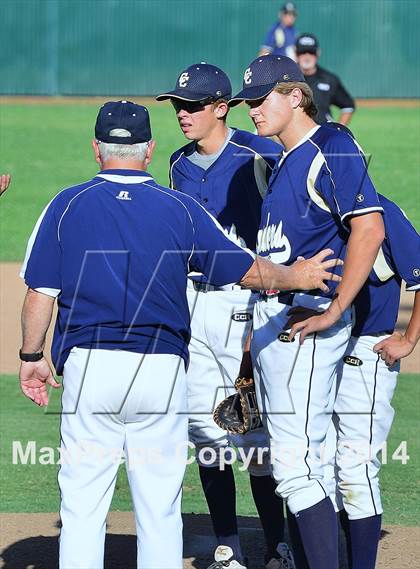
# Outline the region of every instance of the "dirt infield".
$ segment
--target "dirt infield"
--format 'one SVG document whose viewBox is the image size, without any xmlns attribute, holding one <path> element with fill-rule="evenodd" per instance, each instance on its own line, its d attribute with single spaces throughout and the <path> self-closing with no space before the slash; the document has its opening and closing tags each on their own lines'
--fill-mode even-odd
<svg viewBox="0 0 420 569">
<path fill-rule="evenodd" d="M 59 521 L 57 514 L 1 514 L 0 569 L 57 569 Z M 105 569 L 135 569 L 136 549 L 135 527 L 133 514 L 128 512 L 112 512 L 108 517 L 108 523 L 105 553 Z M 417 565 L 419 549 L 418 545 L 420 534 L 419 528 L 409 527 L 387 526 L 382 531 L 377 569 L 411 569 Z M 184 569 L 205 569 L 211 561 L 211 554 L 215 545 L 212 537 L 209 516 L 189 514 L 184 516 Z M 240 532 L 245 555 L 249 556 L 249 567 L 253 569 L 263 569 L 263 535 L 257 519 L 243 517 L 239 519 Z M 342 560 L 341 568 L 345 569 L 346 563 Z"/>
<path fill-rule="evenodd" d="M 0 96 L 0 103 L 4 105 L 17 104 L 28 104 L 55 105 L 78 104 L 101 104 L 107 100 L 120 100 L 128 98 L 135 103 L 146 105 L 157 103 L 153 96 L 147 96 L 139 97 L 132 95 L 116 95 L 92 96 L 22 96 Z M 420 99 L 385 99 L 356 99 L 356 106 L 361 107 L 392 107 L 413 108 L 420 107 Z"/>
<path fill-rule="evenodd" d="M 18 350 L 21 344 L 20 319 L 20 312 L 26 288 L 19 276 L 20 264 L 14 263 L 0 263 L 0 373 L 7 374 L 15 374 L 19 368 Z M 411 305 L 414 295 L 403 292 L 398 324 L 398 328 L 402 329 L 406 326 L 411 312 Z M 420 344 L 410 356 L 402 361 L 402 372 L 409 373 L 420 373 Z M 50 331 L 46 350 L 48 354 L 51 336 Z"/>
</svg>

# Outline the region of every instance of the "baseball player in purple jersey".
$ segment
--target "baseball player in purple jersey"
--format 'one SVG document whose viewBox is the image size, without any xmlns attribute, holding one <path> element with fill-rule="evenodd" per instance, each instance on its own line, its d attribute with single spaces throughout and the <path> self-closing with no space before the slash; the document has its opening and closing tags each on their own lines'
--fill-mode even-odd
<svg viewBox="0 0 420 569">
<path fill-rule="evenodd" d="M 374 569 L 380 535 L 382 507 L 378 475 L 381 464 L 378 454 L 387 439 L 393 421 L 394 413 L 391 402 L 396 386 L 400 365 L 399 360 L 412 352 L 420 336 L 420 236 L 397 205 L 380 195 L 380 202 L 384 211 L 385 238 L 368 280 L 354 301 L 355 317 L 351 340 L 339 365 L 337 383 L 337 396 L 334 406 L 334 419 L 333 440 L 337 448 L 335 455 L 336 492 L 337 509 L 342 509 L 341 518 L 349 543 L 351 569 Z M 397 320 L 402 279 L 406 282 L 407 290 L 415 292 L 414 306 L 410 322 L 404 334 L 394 331 Z M 330 478 L 335 482 L 333 471 Z"/>
<path fill-rule="evenodd" d="M 277 263 L 291 264 L 299 257 L 306 257 L 328 245 L 345 260 L 342 283 L 325 293 L 315 290 L 295 294 L 267 291 L 255 304 L 251 353 L 253 361 L 258 402 L 264 423 L 269 433 L 277 491 L 286 500 L 289 509 L 295 517 L 311 569 L 338 569 L 337 523 L 334 509 L 325 480 L 321 452 L 331 419 L 337 364 L 343 356 L 351 333 L 351 303 L 368 277 L 384 237 L 382 210 L 374 187 L 367 173 L 364 159 L 354 141 L 345 134 L 315 123 L 316 108 L 309 88 L 297 64 L 287 57 L 269 55 L 255 59 L 245 71 L 242 91 L 230 100 L 230 106 L 246 100 L 250 108 L 249 113 L 261 136 L 277 135 L 286 148 L 271 177 L 261 212 L 261 222 L 257 240 L 257 251 Z M 290 331 L 290 317 L 300 315 L 304 320 L 294 323 Z M 307 308 L 324 313 L 306 318 Z"/>
<path fill-rule="evenodd" d="M 347 541 L 349 569 L 374 569 L 380 535 L 382 507 L 379 482 L 379 473 L 381 462 L 378 455 L 389 434 L 394 415 L 391 403 L 396 386 L 400 365 L 399 360 L 409 355 L 415 347 L 420 337 L 420 236 L 402 211 L 396 204 L 379 194 L 379 200 L 384 212 L 385 237 L 368 280 L 354 300 L 355 320 L 349 344 L 343 357 L 338 366 L 337 383 L 333 419 L 328 432 L 325 453 L 325 477 Z M 397 320 L 402 280 L 406 281 L 406 289 L 415 293 L 414 305 L 410 321 L 404 334 L 394 330 Z M 298 569 L 307 569 L 308 565 L 298 533 L 292 528 L 293 552 Z"/>
<path fill-rule="evenodd" d="M 60 569 L 100 569 L 103 565 L 106 516 L 110 505 L 121 458 L 125 459 L 135 512 L 139 548 L 136 567 L 146 569 L 182 569 L 181 487 L 187 458 L 187 429 L 185 368 L 188 364 L 189 314 L 185 290 L 189 268 L 204 273 L 217 287 L 236 282 L 250 289 L 275 285 L 287 288 L 325 286 L 322 279 L 337 278 L 326 271 L 335 261 L 322 262 L 329 250 L 292 268 L 275 266 L 228 240 L 219 224 L 193 198 L 158 185 L 146 171 L 154 150 L 147 108 L 125 101 L 105 103 L 98 115 L 93 146 L 101 171 L 91 180 L 61 191 L 44 209 L 31 236 L 21 274 L 28 286 L 22 314 L 23 343 L 20 352 L 20 382 L 23 393 L 40 406 L 48 404 L 47 385 L 60 388 L 42 352 L 56 297 L 59 305 L 52 350 L 53 362 L 59 375 L 63 374 L 63 393 L 60 431 L 62 460 L 58 478 L 61 495 Z"/>
<path fill-rule="evenodd" d="M 351 338 L 345 354 L 338 367 L 337 388 L 333 419 L 327 439 L 326 458 L 328 465 L 327 479 L 331 482 L 331 496 L 340 514 L 341 523 L 347 537 L 350 569 L 374 569 L 380 535 L 382 507 L 378 474 L 381 464 L 378 455 L 389 434 L 394 415 L 391 401 L 395 390 L 401 359 L 412 352 L 420 338 L 420 237 L 402 210 L 393 202 L 379 194 L 379 200 L 384 212 L 385 238 L 368 279 L 354 301 L 355 317 Z M 406 284 L 406 289 L 415 293 L 413 311 L 407 328 L 404 334 L 394 331 L 398 316 L 402 279 Z M 333 128 L 344 130 L 342 126 L 331 124 Z M 352 133 L 346 128 L 348 136 L 353 137 Z"/>
<path fill-rule="evenodd" d="M 171 99 L 181 130 L 190 142 L 172 155 L 170 161 L 170 184 L 172 188 L 192 196 L 215 217 L 232 240 L 255 251 L 262 201 L 266 191 L 268 179 L 283 147 L 271 141 L 247 132 L 228 127 L 226 123 L 231 87 L 229 79 L 221 69 L 212 65 L 202 63 L 192 65 L 180 73 L 174 90 L 158 96 L 158 100 Z M 252 323 L 252 312 L 256 295 L 238 286 L 218 287 L 200 275 L 190 275 L 187 294 L 192 315 L 192 333 L 190 345 L 191 361 L 187 376 L 190 419 L 189 436 L 196 446 L 200 475 L 217 539 L 220 545 L 215 554 L 216 563 L 223 561 L 222 550 L 231 568 L 244 565 L 238 534 L 235 501 L 235 484 L 232 468 L 229 464 L 220 470 L 218 459 L 204 463 L 200 459 L 199 450 L 208 446 L 219 454 L 232 442 L 245 449 L 269 447 L 263 428 L 243 436 L 229 436 L 214 423 L 212 415 L 213 406 L 230 393 L 238 373 L 245 339 Z M 264 530 L 267 548 L 265 560 L 268 568 L 288 567 L 287 552 L 279 543 L 283 541 L 282 500 L 275 495 L 275 483 L 272 476 L 267 454 L 263 464 L 252 461 L 248 468 L 253 496 Z"/>
<path fill-rule="evenodd" d="M 293 2 L 286 2 L 282 7 L 278 14 L 278 21 L 269 30 L 260 49 L 259 55 L 265 55 L 271 53 L 275 55 L 280 55 L 287 56 L 293 59 L 295 58 L 295 41 L 298 33 L 295 26 L 295 22 L 297 17 L 297 8 Z"/>
</svg>

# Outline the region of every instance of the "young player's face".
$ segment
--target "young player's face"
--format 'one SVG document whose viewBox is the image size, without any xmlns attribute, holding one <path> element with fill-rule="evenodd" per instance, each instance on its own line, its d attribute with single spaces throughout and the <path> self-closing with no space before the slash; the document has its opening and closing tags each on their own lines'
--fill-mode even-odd
<svg viewBox="0 0 420 569">
<path fill-rule="evenodd" d="M 177 100 L 172 101 L 180 127 L 186 139 L 199 141 L 207 137 L 219 122 L 215 110 L 215 105 L 212 103 L 203 105 L 199 102 L 192 102 Z"/>
<path fill-rule="evenodd" d="M 285 95 L 272 91 L 267 97 L 254 101 L 247 101 L 248 106 L 250 107 L 249 114 L 257 129 L 259 135 L 264 137 L 277 135 L 283 131 L 292 119 L 293 113 L 293 109 L 289 95 Z"/>
</svg>

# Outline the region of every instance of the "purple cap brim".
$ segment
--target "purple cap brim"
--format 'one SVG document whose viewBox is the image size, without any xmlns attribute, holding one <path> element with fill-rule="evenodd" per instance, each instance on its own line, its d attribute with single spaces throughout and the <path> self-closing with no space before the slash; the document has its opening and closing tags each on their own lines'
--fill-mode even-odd
<svg viewBox="0 0 420 569">
<path fill-rule="evenodd" d="M 229 101 L 229 106 L 232 107 L 237 105 L 243 101 L 248 100 L 257 100 L 266 96 L 274 89 L 278 82 L 276 82 L 266 85 L 261 85 L 247 88 L 242 90 Z"/>
<path fill-rule="evenodd" d="M 208 93 L 198 93 L 196 92 L 192 93 L 185 89 L 181 90 L 183 91 L 174 90 L 157 96 L 155 100 L 160 101 L 170 99 L 177 99 L 194 102 L 202 100 L 211 97 L 212 95 Z"/>
</svg>

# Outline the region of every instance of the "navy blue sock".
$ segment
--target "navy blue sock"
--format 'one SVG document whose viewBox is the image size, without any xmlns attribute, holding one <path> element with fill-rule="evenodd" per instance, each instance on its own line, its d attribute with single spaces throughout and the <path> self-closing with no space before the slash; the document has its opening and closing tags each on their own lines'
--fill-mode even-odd
<svg viewBox="0 0 420 569">
<path fill-rule="evenodd" d="M 352 568 L 352 557 L 351 542 L 349 521 L 347 513 L 344 509 L 339 511 L 338 516 L 340 525 L 342 530 L 342 534 L 344 534 L 345 544 L 345 549 L 347 557 L 347 567 L 350 569 Z"/>
<path fill-rule="evenodd" d="M 351 543 L 352 561 L 351 569 L 374 569 L 375 567 L 378 545 L 380 537 L 381 523 L 381 515 L 376 515 L 367 518 L 355 520 L 349 520 L 349 530 Z"/>
<path fill-rule="evenodd" d="M 288 533 L 290 542 L 295 563 L 296 569 L 310 569 L 307 561 L 305 552 L 297 523 L 295 516 L 294 516 L 287 507 Z"/>
<path fill-rule="evenodd" d="M 331 500 L 327 497 L 313 506 L 298 512 L 295 516 L 302 540 L 308 563 L 310 569 L 339 569 L 338 552 L 338 527 L 336 514 Z"/>
<path fill-rule="evenodd" d="M 228 546 L 232 548 L 234 554 L 234 558 L 242 562 L 242 553 L 239 538 L 236 514 L 236 491 L 233 471 L 230 465 L 226 465 L 224 470 L 219 470 L 219 467 L 207 467 L 199 466 L 200 478 L 207 502 L 212 522 L 213 528 L 218 544 Z"/>
<path fill-rule="evenodd" d="M 260 519 L 263 530 L 266 543 L 268 560 L 275 556 L 278 543 L 284 541 L 284 525 L 283 500 L 275 494 L 277 484 L 271 476 L 256 476 L 250 475 L 250 482 L 254 500 Z"/>
</svg>

